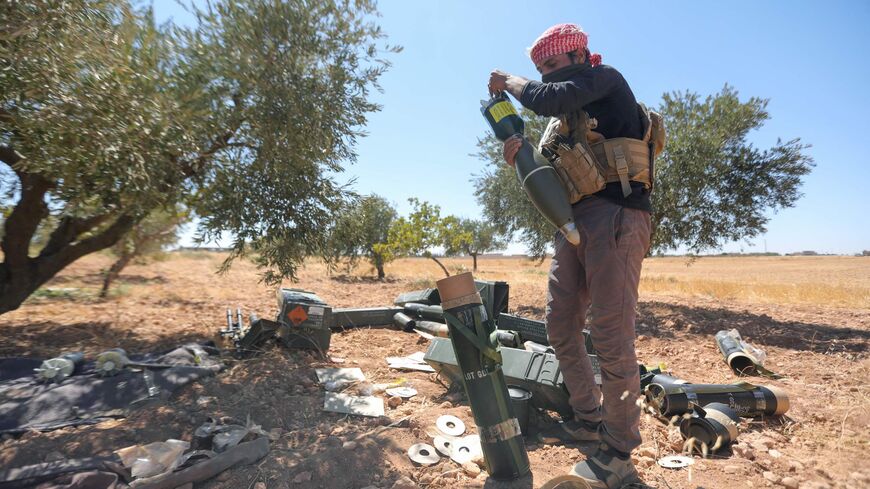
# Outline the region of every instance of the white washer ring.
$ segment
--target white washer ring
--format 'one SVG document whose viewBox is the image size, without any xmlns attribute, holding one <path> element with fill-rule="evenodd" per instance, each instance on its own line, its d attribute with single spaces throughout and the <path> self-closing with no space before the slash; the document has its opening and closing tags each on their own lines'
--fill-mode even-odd
<svg viewBox="0 0 870 489">
<path fill-rule="evenodd" d="M 455 416 L 451 415 L 441 415 L 436 421 L 436 427 L 444 434 L 448 436 L 457 437 L 461 436 L 465 431 L 466 427 L 463 421 Z"/>
<path fill-rule="evenodd" d="M 409 447 L 407 454 L 412 461 L 422 465 L 429 465 L 434 464 L 440 461 L 440 457 L 435 448 L 430 445 L 423 443 L 418 443 Z"/>
</svg>

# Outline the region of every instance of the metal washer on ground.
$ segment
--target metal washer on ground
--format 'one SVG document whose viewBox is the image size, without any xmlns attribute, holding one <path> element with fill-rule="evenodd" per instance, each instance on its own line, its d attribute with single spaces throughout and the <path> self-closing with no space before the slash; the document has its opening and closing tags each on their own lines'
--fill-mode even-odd
<svg viewBox="0 0 870 489">
<path fill-rule="evenodd" d="M 678 469 L 686 467 L 694 463 L 693 459 L 685 456 L 679 455 L 672 455 L 674 456 L 669 456 L 659 459 L 657 463 L 661 466 L 665 468 Z"/>
<path fill-rule="evenodd" d="M 436 421 L 436 427 L 445 435 L 456 437 L 461 436 L 465 431 L 465 426 L 464 422 L 455 416 L 451 415 L 441 415 Z"/>
<path fill-rule="evenodd" d="M 451 450 L 454 445 L 460 439 L 443 435 L 436 435 L 434 438 L 433 443 L 437 451 L 441 454 L 450 458 L 451 454 Z"/>
<path fill-rule="evenodd" d="M 455 441 L 452 446 L 450 456 L 453 461 L 459 464 L 463 464 L 472 460 L 482 455 L 482 449 L 480 443 L 479 435 L 470 435 Z"/>
<path fill-rule="evenodd" d="M 396 387 L 392 388 L 385 389 L 385 393 L 393 397 L 409 398 L 418 394 L 417 390 L 411 387 Z"/>
<path fill-rule="evenodd" d="M 412 461 L 422 465 L 429 465 L 434 464 L 440 461 L 440 457 L 437 453 L 435 448 L 430 445 L 423 443 L 418 443 L 409 447 L 407 454 Z"/>
</svg>

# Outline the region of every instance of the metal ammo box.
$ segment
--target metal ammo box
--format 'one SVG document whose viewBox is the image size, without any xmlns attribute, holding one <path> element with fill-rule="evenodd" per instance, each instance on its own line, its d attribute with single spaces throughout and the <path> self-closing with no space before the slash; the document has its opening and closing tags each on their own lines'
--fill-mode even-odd
<svg viewBox="0 0 870 489">
<path fill-rule="evenodd" d="M 329 326 L 332 321 L 332 308 L 325 303 L 322 299 L 312 292 L 299 289 L 280 288 L 277 295 L 279 313 L 276 320 L 280 325 L 278 332 L 279 339 L 288 347 L 297 348 L 315 349 L 324 352 L 328 350 L 331 338 L 331 332 Z"/>
</svg>

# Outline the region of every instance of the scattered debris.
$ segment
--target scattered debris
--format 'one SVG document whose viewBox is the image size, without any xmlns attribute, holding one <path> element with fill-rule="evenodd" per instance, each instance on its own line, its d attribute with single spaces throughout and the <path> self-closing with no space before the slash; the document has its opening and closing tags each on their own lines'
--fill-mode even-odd
<svg viewBox="0 0 870 489">
<path fill-rule="evenodd" d="M 417 352 L 413 354 L 403 357 L 387 357 L 386 360 L 390 368 L 404 370 L 415 370 L 427 372 L 435 372 L 435 369 L 433 368 L 424 361 L 425 352 Z"/>
<path fill-rule="evenodd" d="M 328 392 L 324 396 L 324 411 L 375 417 L 384 416 L 385 412 L 383 399 L 375 396 L 352 396 L 340 393 Z"/>
</svg>

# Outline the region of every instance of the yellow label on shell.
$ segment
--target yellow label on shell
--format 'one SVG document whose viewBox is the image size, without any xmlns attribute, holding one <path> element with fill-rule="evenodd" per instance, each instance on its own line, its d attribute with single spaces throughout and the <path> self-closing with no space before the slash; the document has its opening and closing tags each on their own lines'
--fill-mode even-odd
<svg viewBox="0 0 870 489">
<path fill-rule="evenodd" d="M 510 102 L 506 101 L 502 101 L 497 103 L 488 110 L 497 124 L 501 119 L 510 115 L 518 115 L 514 107 Z"/>
</svg>

